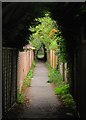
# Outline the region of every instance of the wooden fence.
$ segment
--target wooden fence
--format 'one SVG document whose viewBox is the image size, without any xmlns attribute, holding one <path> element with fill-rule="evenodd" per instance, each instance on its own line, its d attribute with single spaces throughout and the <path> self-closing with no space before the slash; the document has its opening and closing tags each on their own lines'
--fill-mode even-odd
<svg viewBox="0 0 86 120">
<path fill-rule="evenodd" d="M 56 68 L 57 68 L 57 64 L 58 64 L 58 68 L 62 76 L 63 80 L 63 81 L 67 82 L 67 63 L 64 63 L 60 62 L 60 61 L 57 55 L 55 55 L 55 51 L 53 50 L 51 50 L 47 52 L 47 60 L 49 64 L 50 64 L 53 69 Z"/>
<path fill-rule="evenodd" d="M 67 76 L 68 78 L 67 73 L 67 63 L 59 62 L 59 70 L 62 76 L 63 80 L 63 81 L 67 82 Z"/>
<path fill-rule="evenodd" d="M 2 89 L 2 93 L 3 99 L 2 97 L 3 103 L 2 102 L 3 107 L 3 114 L 7 112 L 13 105 L 16 101 L 17 87 L 17 50 L 13 48 L 9 48 L 3 47 L 2 54 L 2 87 L 3 85 Z"/>
<path fill-rule="evenodd" d="M 18 63 L 17 76 L 17 85 L 20 92 L 21 92 L 21 91 L 23 84 L 24 80 L 32 65 L 34 59 L 34 55 L 33 48 L 29 46 L 28 49 L 26 48 L 28 50 L 23 51 L 19 51 L 18 54 Z M 26 46 L 25 45 L 25 47 L 26 47 Z"/>
<path fill-rule="evenodd" d="M 47 57 L 48 63 L 52 66 L 50 67 L 55 68 L 57 64 L 57 56 L 55 55 L 55 51 L 53 50 L 51 50 L 47 52 Z"/>
<path fill-rule="evenodd" d="M 2 54 L 2 87 L 3 85 L 2 89 L 3 99 L 2 97 L 3 101 L 2 105 L 3 109 L 3 115 L 9 111 L 13 105 L 15 102 L 16 104 L 17 94 L 17 88 L 19 88 L 20 92 L 23 84 L 23 82 L 26 76 L 32 65 L 32 63 L 34 59 L 34 55 L 33 48 L 29 46 L 29 49 L 28 49 L 24 51 L 18 51 L 17 49 L 13 48 L 11 48 L 3 47 Z"/>
</svg>

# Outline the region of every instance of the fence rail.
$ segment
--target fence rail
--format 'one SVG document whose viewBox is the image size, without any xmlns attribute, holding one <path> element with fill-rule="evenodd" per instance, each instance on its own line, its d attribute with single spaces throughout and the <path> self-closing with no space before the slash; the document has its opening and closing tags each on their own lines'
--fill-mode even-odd
<svg viewBox="0 0 86 120">
<path fill-rule="evenodd" d="M 9 48 L 3 47 L 2 50 L 2 87 L 3 85 L 2 89 L 3 93 L 2 91 L 3 97 L 3 114 L 5 114 L 12 106 L 16 101 L 17 85 L 16 87 L 17 79 L 17 50 L 14 48 Z"/>
</svg>

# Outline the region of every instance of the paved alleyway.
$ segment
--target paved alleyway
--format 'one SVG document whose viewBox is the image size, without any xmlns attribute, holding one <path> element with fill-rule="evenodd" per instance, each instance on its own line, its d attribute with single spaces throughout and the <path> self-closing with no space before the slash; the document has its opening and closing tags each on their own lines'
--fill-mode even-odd
<svg viewBox="0 0 86 120">
<path fill-rule="evenodd" d="M 15 105 L 15 107 L 10 111 L 6 117 L 9 118 L 69 118 L 73 117 L 71 113 L 71 110 L 64 107 L 62 105 L 58 98 L 54 93 L 52 85 L 49 83 L 47 83 L 48 77 L 48 71 L 46 66 L 45 63 L 40 61 L 41 62 L 38 62 L 35 68 L 34 72 L 34 76 L 31 81 L 31 86 L 26 90 L 25 95 L 27 100 L 25 104 L 23 105 Z"/>
</svg>

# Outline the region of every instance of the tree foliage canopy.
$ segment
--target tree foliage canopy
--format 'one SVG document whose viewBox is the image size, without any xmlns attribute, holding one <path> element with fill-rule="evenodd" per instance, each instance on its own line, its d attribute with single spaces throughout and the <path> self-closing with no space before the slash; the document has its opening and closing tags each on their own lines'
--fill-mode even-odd
<svg viewBox="0 0 86 120">
<path fill-rule="evenodd" d="M 63 38 L 60 30 L 59 27 L 58 23 L 50 17 L 50 13 L 48 12 L 44 14 L 44 17 L 39 18 L 35 18 L 35 22 L 34 20 L 35 24 L 34 25 L 29 27 L 29 31 L 32 33 L 29 38 L 29 43 L 34 47 L 35 47 L 36 50 L 39 50 L 41 46 L 42 47 L 44 45 L 47 51 L 52 49 L 56 50 L 58 49 L 57 55 L 58 54 L 60 57 L 63 52 L 64 54 L 64 47 L 63 43 L 64 39 Z"/>
<path fill-rule="evenodd" d="M 57 47 L 57 42 L 56 42 L 58 38 L 58 37 L 56 36 L 60 34 L 60 30 L 59 32 L 58 27 L 56 21 L 55 21 L 51 18 L 49 13 L 47 13 L 43 16 L 45 17 L 37 18 L 35 19 L 36 25 L 37 26 L 30 26 L 29 30 L 33 33 L 32 34 L 29 38 L 30 40 L 30 44 L 32 44 L 37 50 L 42 46 L 40 45 L 44 44 L 47 50 L 52 49 L 56 49 Z"/>
</svg>

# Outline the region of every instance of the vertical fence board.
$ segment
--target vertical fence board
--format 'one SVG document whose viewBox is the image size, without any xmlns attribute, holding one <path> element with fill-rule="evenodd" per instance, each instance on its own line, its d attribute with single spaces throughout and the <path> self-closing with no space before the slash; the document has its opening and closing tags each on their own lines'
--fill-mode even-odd
<svg viewBox="0 0 86 120">
<path fill-rule="evenodd" d="M 57 55 L 55 55 L 55 50 L 49 50 L 51 51 L 47 52 L 47 60 L 49 64 L 50 64 L 53 69 L 57 67 L 58 68 L 61 74 L 64 81 L 67 82 L 67 63 L 60 62 L 60 61 Z M 58 65 L 59 66 L 57 66 L 57 65 Z"/>
</svg>

